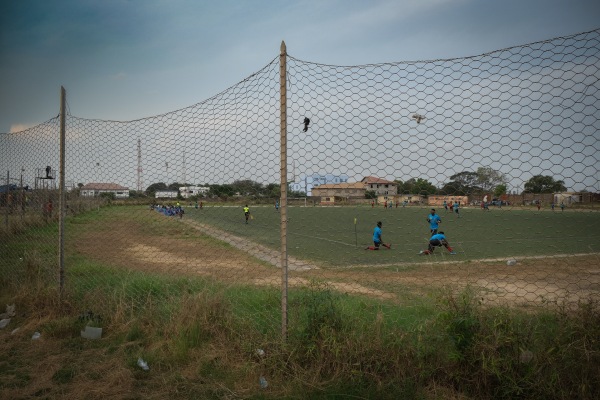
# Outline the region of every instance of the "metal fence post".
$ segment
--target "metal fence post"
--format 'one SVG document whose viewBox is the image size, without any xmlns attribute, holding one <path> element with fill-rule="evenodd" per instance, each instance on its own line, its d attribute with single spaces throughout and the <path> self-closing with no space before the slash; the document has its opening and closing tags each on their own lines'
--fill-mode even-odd
<svg viewBox="0 0 600 400">
<path fill-rule="evenodd" d="M 66 106 L 66 90 L 61 85 L 60 108 L 60 160 L 59 175 L 60 179 L 59 190 L 59 288 L 61 301 L 63 296 L 64 286 L 64 223 L 66 206 L 65 201 L 66 197 L 65 196 L 65 122 L 66 118 L 65 114 Z"/>
<path fill-rule="evenodd" d="M 283 40 L 280 49 L 280 197 L 281 251 L 281 263 L 282 277 L 281 288 L 282 292 L 281 296 L 282 316 L 282 337 L 285 342 L 287 337 L 288 319 L 287 307 L 288 287 L 288 269 L 287 246 L 287 111 L 286 72 L 286 46 Z"/>
</svg>

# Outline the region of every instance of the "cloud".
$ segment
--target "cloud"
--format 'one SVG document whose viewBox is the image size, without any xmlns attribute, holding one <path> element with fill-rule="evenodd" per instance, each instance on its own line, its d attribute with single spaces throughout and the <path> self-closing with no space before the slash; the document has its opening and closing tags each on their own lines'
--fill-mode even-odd
<svg viewBox="0 0 600 400">
<path fill-rule="evenodd" d="M 356 25 L 367 25 L 373 27 L 379 26 L 383 23 L 392 23 L 401 20 L 405 20 L 417 17 L 421 17 L 432 9 L 438 8 L 452 3 L 456 5 L 456 1 L 452 0 L 412 0 L 403 2 L 400 7 L 397 1 L 393 0 L 388 0 L 371 5 L 364 9 L 358 10 L 347 17 L 344 23 L 351 26 L 356 30 Z M 426 14 L 422 17 L 426 18 Z"/>
<path fill-rule="evenodd" d="M 112 80 L 121 80 L 126 78 L 127 76 L 127 74 L 126 73 L 121 71 L 121 72 L 116 73 L 111 76 Z"/>
<path fill-rule="evenodd" d="M 27 124 L 20 123 L 16 124 L 12 124 L 10 127 L 9 133 L 14 133 L 23 131 L 33 127 L 37 125 L 33 124 Z"/>
</svg>

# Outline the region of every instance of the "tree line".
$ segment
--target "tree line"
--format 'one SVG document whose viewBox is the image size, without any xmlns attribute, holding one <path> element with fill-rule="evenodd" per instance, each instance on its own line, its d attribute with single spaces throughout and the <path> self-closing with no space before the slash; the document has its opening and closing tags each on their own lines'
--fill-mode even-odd
<svg viewBox="0 0 600 400">
<path fill-rule="evenodd" d="M 397 179 L 393 181 L 398 185 L 398 194 L 405 194 L 432 195 L 436 194 L 451 195 L 490 194 L 497 197 L 507 193 L 508 187 L 508 180 L 505 175 L 488 167 L 481 167 L 474 171 L 464 171 L 450 176 L 449 181 L 439 188 L 426 179 L 422 178 L 411 178 L 405 181 Z M 209 187 L 209 191 L 205 196 L 209 198 L 216 197 L 224 199 L 237 196 L 263 198 L 280 198 L 280 185 L 275 183 L 263 184 L 250 180 L 237 180 L 230 184 L 210 184 L 206 183 L 198 186 Z M 563 192 L 567 190 L 562 180 L 555 180 L 552 176 L 535 175 L 526 182 L 523 191 L 531 193 L 548 193 Z M 167 185 L 163 181 L 147 186 L 146 195 L 154 197 L 157 190 L 169 190 L 178 191 L 180 187 L 189 186 L 197 186 L 193 184 L 174 182 Z M 288 191 L 288 197 L 304 197 L 307 193 L 300 191 Z M 374 192 L 367 192 L 366 197 L 374 197 Z"/>
<path fill-rule="evenodd" d="M 275 183 L 263 184 L 250 180 L 237 180 L 230 184 L 210 184 L 206 183 L 197 185 L 189 183 L 183 183 L 175 182 L 168 185 L 162 182 L 152 184 L 145 190 L 148 196 L 154 197 L 156 191 L 163 190 L 169 190 L 178 191 L 180 187 L 195 186 L 209 187 L 209 193 L 198 197 L 206 197 L 211 198 L 216 197 L 224 199 L 237 196 L 263 198 L 280 198 L 280 185 Z M 289 191 L 287 196 L 294 197 L 305 197 L 305 192 Z"/>
<path fill-rule="evenodd" d="M 450 176 L 450 181 L 445 183 L 440 189 L 427 180 L 422 178 L 412 178 L 406 181 L 394 180 L 398 185 L 398 194 L 407 194 L 432 195 L 436 194 L 453 195 L 491 194 L 497 197 L 507 193 L 508 189 L 508 180 L 505 174 L 499 172 L 488 167 L 479 167 L 476 172 L 470 171 L 464 171 Z M 550 176 L 536 175 L 529 179 L 524 186 L 524 192 L 535 193 L 548 193 L 563 192 L 567 190 L 562 180 L 556 180 Z"/>
</svg>

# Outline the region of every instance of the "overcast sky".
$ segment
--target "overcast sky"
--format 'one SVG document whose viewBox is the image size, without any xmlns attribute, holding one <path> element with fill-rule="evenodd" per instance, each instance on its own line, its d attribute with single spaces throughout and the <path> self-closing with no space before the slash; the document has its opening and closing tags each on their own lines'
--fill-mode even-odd
<svg viewBox="0 0 600 400">
<path fill-rule="evenodd" d="M 281 41 L 285 40 L 289 55 L 302 60 L 335 65 L 351 65 L 401 61 L 411 61 L 472 56 L 508 47 L 600 28 L 600 0 L 329 0 L 280 1 L 120 0 L 20 0 L 0 2 L 0 132 L 15 132 L 41 123 L 58 115 L 60 85 L 66 87 L 69 112 L 77 117 L 127 121 L 168 112 L 200 102 L 226 89 L 262 68 L 278 55 Z"/>
</svg>

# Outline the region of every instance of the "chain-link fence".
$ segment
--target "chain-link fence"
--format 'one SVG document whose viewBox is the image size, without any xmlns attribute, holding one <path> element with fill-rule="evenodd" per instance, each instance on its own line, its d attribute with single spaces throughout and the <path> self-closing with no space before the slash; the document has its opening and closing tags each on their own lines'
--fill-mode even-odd
<svg viewBox="0 0 600 400">
<path fill-rule="evenodd" d="M 398 303 L 421 312 L 438 291 L 471 288 L 484 303 L 529 306 L 598 299 L 600 295 L 600 180 L 600 84 L 600 30 L 464 58 L 351 66 L 324 65 L 286 56 L 286 118 L 285 199 L 281 195 L 280 62 L 278 57 L 256 73 L 211 98 L 181 110 L 128 122 L 90 120 L 66 114 L 65 184 L 65 288 L 75 293 L 81 308 L 97 306 L 107 291 L 136 304 L 182 292 L 206 290 L 228 294 L 239 313 L 276 329 L 282 321 L 278 306 L 282 295 L 286 297 L 291 330 L 301 316 L 296 307 L 310 290 L 341 297 L 350 309 L 379 313 L 389 319 L 411 319 L 398 311 Z M 2 277 L 4 283 L 24 284 L 33 275 L 54 283 L 58 278 L 59 145 L 59 117 L 25 131 L 1 135 L 0 171 L 7 172 L 2 187 Z M 326 306 L 329 297 L 322 295 L 312 307 Z M 282 262 L 290 273 L 281 274 Z"/>
</svg>

